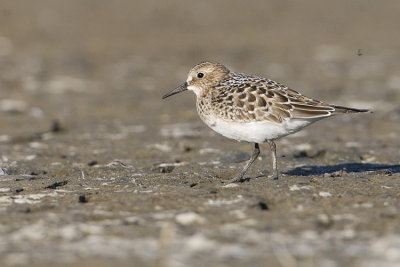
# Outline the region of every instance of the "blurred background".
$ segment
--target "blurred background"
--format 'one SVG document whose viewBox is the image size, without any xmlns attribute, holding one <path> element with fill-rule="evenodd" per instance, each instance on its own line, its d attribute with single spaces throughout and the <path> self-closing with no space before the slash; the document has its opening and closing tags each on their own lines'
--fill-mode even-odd
<svg viewBox="0 0 400 267">
<path fill-rule="evenodd" d="M 212 1 L 44 0 L 1 1 L 0 8 L 0 233 L 0 262 L 11 265 L 37 263 L 74 263 L 78 266 L 108 266 L 102 258 L 126 260 L 126 266 L 158 262 L 160 266 L 166 266 L 162 249 L 171 244 L 171 266 L 212 265 L 221 259 L 239 266 L 245 262 L 252 266 L 261 266 L 267 258 L 276 266 L 295 266 L 298 259 L 306 266 L 372 266 L 383 261 L 394 264 L 399 262 L 398 192 L 398 171 L 375 173 L 366 168 L 354 175 L 353 179 L 322 179 L 319 172 L 313 173 L 321 183 L 314 183 L 306 176 L 279 180 L 278 184 L 257 179 L 230 191 L 219 190 L 219 180 L 208 178 L 208 170 L 233 172 L 222 174 L 225 178 L 234 173 L 238 156 L 252 151 L 251 145 L 230 141 L 212 132 L 197 117 L 194 94 L 187 92 L 161 101 L 161 96 L 184 82 L 191 67 L 203 60 L 220 62 L 232 70 L 273 79 L 316 99 L 347 106 L 372 109 L 375 113 L 356 116 L 343 116 L 324 121 L 278 143 L 278 153 L 282 156 L 280 166 L 283 172 L 307 164 L 338 167 L 340 163 L 391 164 L 396 167 L 400 161 L 399 133 L 400 101 L 400 1 L 353 0 L 319 1 L 282 0 L 250 1 L 226 0 Z M 263 163 L 253 170 L 259 175 L 270 168 L 268 150 L 263 150 Z M 189 215 L 189 222 L 175 215 L 189 211 L 197 211 L 202 217 Z M 310 189 L 299 191 L 305 185 L 323 191 L 321 195 Z M 258 205 L 270 211 L 260 213 Z M 323 198 L 331 193 L 339 198 Z M 386 179 L 385 189 L 378 183 Z M 235 224 L 241 225 L 232 235 Z M 223 228 L 228 221 L 231 228 Z"/>
<path fill-rule="evenodd" d="M 233 70 L 271 78 L 313 97 L 340 104 L 353 104 L 362 108 L 381 109 L 384 103 L 398 104 L 400 85 L 399 49 L 400 35 L 398 31 L 400 4 L 396 1 L 302 1 L 163 1 L 43 1 L 6 1 L 2 3 L 0 13 L 0 61 L 1 133 L 5 134 L 26 131 L 30 127 L 43 127 L 49 120 L 58 119 L 68 125 L 86 124 L 85 119 L 106 121 L 115 119 L 135 121 L 141 121 L 144 112 L 151 122 L 173 119 L 160 116 L 178 103 L 181 107 L 175 112 L 183 112 L 191 119 L 196 118 L 193 97 L 188 93 L 166 103 L 158 98 L 185 80 L 188 70 L 198 62 L 206 60 L 221 62 Z"/>
</svg>

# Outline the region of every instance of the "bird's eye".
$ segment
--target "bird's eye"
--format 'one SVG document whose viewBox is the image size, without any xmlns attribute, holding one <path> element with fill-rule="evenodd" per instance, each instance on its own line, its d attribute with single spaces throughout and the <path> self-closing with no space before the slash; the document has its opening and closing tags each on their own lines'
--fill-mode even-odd
<svg viewBox="0 0 400 267">
<path fill-rule="evenodd" d="M 203 78 L 204 76 L 204 74 L 200 72 L 200 73 L 197 74 L 198 79 L 199 78 Z"/>
</svg>

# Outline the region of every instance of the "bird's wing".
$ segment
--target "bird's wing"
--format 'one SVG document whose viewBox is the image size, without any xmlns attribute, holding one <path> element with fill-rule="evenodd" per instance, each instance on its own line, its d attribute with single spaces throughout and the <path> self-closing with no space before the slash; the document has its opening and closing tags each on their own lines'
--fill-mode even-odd
<svg viewBox="0 0 400 267">
<path fill-rule="evenodd" d="M 283 85 L 264 78 L 243 75 L 240 79 L 234 80 L 230 79 L 228 84 L 224 84 L 213 89 L 212 104 L 215 110 L 223 119 L 241 122 L 264 121 L 279 123 L 291 118 L 296 119 L 318 119 L 330 116 L 334 113 L 335 108 L 326 103 L 309 98 Z"/>
</svg>

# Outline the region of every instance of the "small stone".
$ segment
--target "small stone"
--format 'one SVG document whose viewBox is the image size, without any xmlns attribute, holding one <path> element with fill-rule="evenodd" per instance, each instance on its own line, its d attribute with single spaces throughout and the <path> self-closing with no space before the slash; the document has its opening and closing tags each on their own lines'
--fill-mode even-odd
<svg viewBox="0 0 400 267">
<path fill-rule="evenodd" d="M 177 215 L 175 218 L 176 222 L 182 225 L 186 225 L 185 226 L 193 224 L 203 224 L 205 221 L 205 219 L 201 216 L 194 212 L 185 212 L 187 213 L 182 213 Z"/>
<path fill-rule="evenodd" d="M 65 128 L 61 125 L 60 121 L 56 120 L 55 119 L 52 123 L 50 128 L 50 132 L 56 133 L 59 132 L 63 131 Z"/>
<path fill-rule="evenodd" d="M 240 186 L 236 183 L 232 183 L 222 186 L 224 188 L 233 188 L 238 187 Z"/>
<path fill-rule="evenodd" d="M 171 173 L 174 169 L 176 167 L 169 165 L 167 166 L 159 166 L 153 169 L 154 170 L 157 172 L 162 173 Z"/>
<path fill-rule="evenodd" d="M 259 201 L 257 205 L 261 210 L 269 210 L 269 209 L 268 205 L 264 202 L 263 201 Z"/>
<path fill-rule="evenodd" d="M 151 170 L 155 172 L 164 173 L 171 173 L 174 169 L 174 168 L 178 166 L 182 166 L 188 164 L 185 162 L 180 162 L 179 160 L 175 160 L 177 161 L 173 163 L 162 163 L 158 165 L 153 166 Z"/>
<path fill-rule="evenodd" d="M 79 203 L 87 203 L 88 202 L 88 198 L 84 195 L 79 195 L 78 199 Z"/>
<path fill-rule="evenodd" d="M 36 157 L 36 155 L 27 155 L 24 159 L 28 161 L 31 161 L 35 159 Z"/>
<path fill-rule="evenodd" d="M 381 188 L 386 189 L 391 189 L 394 187 L 382 185 Z"/>
<path fill-rule="evenodd" d="M 63 180 L 65 181 L 56 182 L 50 185 L 45 187 L 45 189 L 57 189 L 55 188 L 60 187 L 66 185 L 68 182 L 68 180 Z"/>
<path fill-rule="evenodd" d="M 365 154 L 360 156 L 360 160 L 364 163 L 370 163 L 376 161 L 376 157 L 368 154 Z"/>
<path fill-rule="evenodd" d="M 295 185 L 290 186 L 289 189 L 291 191 L 307 190 L 312 190 L 313 188 L 314 187 L 306 185 L 304 186 L 300 186 L 299 188 L 299 186 L 295 184 Z"/>
<path fill-rule="evenodd" d="M 319 192 L 319 196 L 322 197 L 332 197 L 332 194 L 329 192 Z"/>
<path fill-rule="evenodd" d="M 330 228 L 333 224 L 334 223 L 332 219 L 326 214 L 319 214 L 317 218 L 317 225 L 322 228 Z"/>
<path fill-rule="evenodd" d="M 95 160 L 93 160 L 87 163 L 88 166 L 93 166 L 98 164 L 99 163 Z"/>
</svg>

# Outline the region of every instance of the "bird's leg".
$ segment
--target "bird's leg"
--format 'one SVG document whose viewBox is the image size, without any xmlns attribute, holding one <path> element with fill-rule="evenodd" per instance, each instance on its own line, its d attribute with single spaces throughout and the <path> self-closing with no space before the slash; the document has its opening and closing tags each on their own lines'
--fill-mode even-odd
<svg viewBox="0 0 400 267">
<path fill-rule="evenodd" d="M 271 140 L 267 140 L 268 143 L 270 147 L 272 153 L 273 167 L 273 172 L 272 176 L 270 176 L 273 180 L 277 180 L 278 178 L 277 158 L 276 153 L 276 144 Z"/>
<path fill-rule="evenodd" d="M 250 159 L 246 165 L 239 174 L 235 177 L 227 181 L 230 183 L 237 182 L 238 182 L 242 180 L 244 175 L 255 160 L 256 160 L 260 153 L 259 144 L 257 143 L 255 143 L 255 148 L 252 155 Z"/>
</svg>

